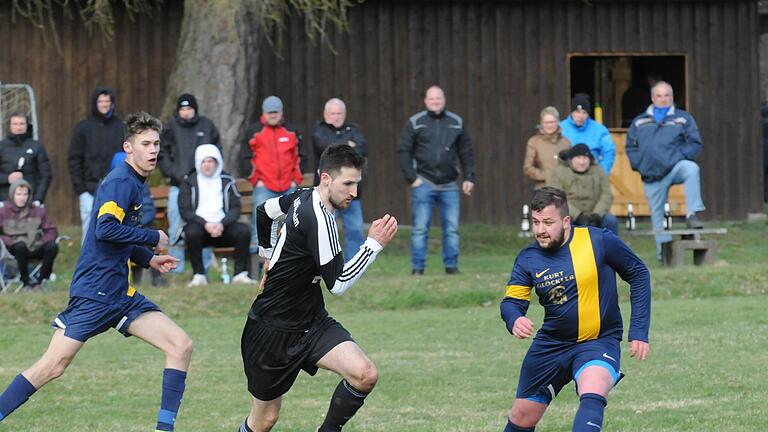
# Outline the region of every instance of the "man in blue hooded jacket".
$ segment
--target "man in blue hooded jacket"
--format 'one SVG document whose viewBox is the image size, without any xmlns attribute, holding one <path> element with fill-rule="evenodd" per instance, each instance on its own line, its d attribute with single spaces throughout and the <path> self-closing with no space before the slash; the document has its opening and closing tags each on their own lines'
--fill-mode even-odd
<svg viewBox="0 0 768 432">
<path fill-rule="evenodd" d="M 567 138 L 573 143 L 583 143 L 587 145 L 592 153 L 595 159 L 605 172 L 606 176 L 610 176 L 611 171 L 615 158 L 615 145 L 609 132 L 605 126 L 590 118 L 589 114 L 591 107 L 589 95 L 582 93 L 576 93 L 572 99 L 571 104 L 571 114 L 565 119 L 560 122 L 563 136 Z"/>
<path fill-rule="evenodd" d="M 695 161 L 702 149 L 701 135 L 694 119 L 688 112 L 675 108 L 674 103 L 672 86 L 666 82 L 660 80 L 651 90 L 652 105 L 643 113 L 634 118 L 627 135 L 626 150 L 632 169 L 639 172 L 643 181 L 645 194 L 650 208 L 653 231 L 663 230 L 664 204 L 668 198 L 668 189 L 675 184 L 684 184 L 687 214 L 686 224 L 688 228 L 704 228 L 696 213 L 705 209 L 701 196 L 700 177 L 700 169 Z M 670 235 L 656 235 L 658 257 L 661 258 L 661 244 L 672 240 Z"/>
</svg>

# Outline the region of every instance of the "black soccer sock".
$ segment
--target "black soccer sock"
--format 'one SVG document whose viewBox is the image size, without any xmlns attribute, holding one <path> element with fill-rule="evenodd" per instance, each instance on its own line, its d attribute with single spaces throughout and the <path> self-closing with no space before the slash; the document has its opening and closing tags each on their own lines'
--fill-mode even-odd
<svg viewBox="0 0 768 432">
<path fill-rule="evenodd" d="M 248 426 L 247 421 L 247 416 L 246 418 L 243 422 L 238 430 L 238 432 L 255 432 Z"/>
<path fill-rule="evenodd" d="M 607 404 L 606 398 L 598 394 L 592 393 L 585 393 L 581 395 L 579 408 L 574 419 L 572 432 L 594 432 L 599 431 L 602 426 L 604 414 L 604 410 Z"/>
<path fill-rule="evenodd" d="M 356 389 L 343 378 L 336 388 L 332 397 L 328 411 L 326 415 L 325 420 L 317 432 L 337 432 L 342 430 L 342 428 L 347 422 L 359 409 L 364 403 L 364 399 L 369 394 L 360 391 Z"/>
<path fill-rule="evenodd" d="M 523 428 L 519 426 L 516 425 L 509 420 L 508 420 L 507 424 L 503 432 L 534 432 L 535 430 L 535 426 L 530 428 Z"/>
</svg>

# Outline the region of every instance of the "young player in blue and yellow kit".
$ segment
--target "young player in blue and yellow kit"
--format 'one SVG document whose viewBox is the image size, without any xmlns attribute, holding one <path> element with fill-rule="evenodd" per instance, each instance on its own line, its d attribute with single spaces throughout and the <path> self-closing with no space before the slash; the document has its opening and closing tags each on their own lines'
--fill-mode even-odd
<svg viewBox="0 0 768 432">
<path fill-rule="evenodd" d="M 580 399 L 580 404 L 573 423 L 573 432 L 597 432 L 601 429 L 607 394 L 620 378 L 620 346 L 623 330 L 616 283 L 616 273 L 630 284 L 631 317 L 629 329 L 630 355 L 642 361 L 648 353 L 648 335 L 650 323 L 650 277 L 647 267 L 620 239 L 607 230 L 590 227 L 575 227 L 571 225 L 566 195 L 562 190 L 546 187 L 535 192 L 531 203 L 533 227 L 536 241 L 522 251 L 516 259 L 501 307 L 501 314 L 510 333 L 521 340 L 533 336 L 534 324 L 526 315 L 533 289 L 545 311 L 544 320 L 523 361 L 515 402 L 504 432 L 533 431 L 551 401 L 565 385 L 574 379 Z"/>
<path fill-rule="evenodd" d="M 157 420 L 157 431 L 172 431 L 185 387 L 185 381 L 192 350 L 192 342 L 185 332 L 169 318 L 160 311 L 159 307 L 139 293 L 129 284 L 129 260 L 146 268 L 150 267 L 162 273 L 175 268 L 177 259 L 167 255 L 157 255 L 141 245 L 155 245 L 157 250 L 167 247 L 168 238 L 165 232 L 140 228 L 143 183 L 156 164 L 160 141 L 161 123 L 149 114 L 141 112 L 126 117 L 127 136 L 122 146 L 127 155 L 125 164 L 117 167 L 108 174 L 97 190 L 91 219 L 70 288 L 70 300 L 67 309 L 58 315 L 52 324 L 55 331 L 47 351 L 34 365 L 17 376 L 0 397 L 0 422 L 24 402 L 39 388 L 61 375 L 87 340 L 113 327 L 127 337 L 133 335 L 164 352 L 166 358 L 163 378 L 161 406 Z"/>
</svg>

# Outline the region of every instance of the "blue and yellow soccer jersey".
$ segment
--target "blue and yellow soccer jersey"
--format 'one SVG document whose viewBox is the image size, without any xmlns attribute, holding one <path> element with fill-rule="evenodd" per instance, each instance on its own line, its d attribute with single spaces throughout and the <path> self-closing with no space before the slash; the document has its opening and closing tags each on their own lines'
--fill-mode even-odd
<svg viewBox="0 0 768 432">
<path fill-rule="evenodd" d="M 524 249 L 516 259 L 501 307 L 502 317 L 511 333 L 515 319 L 526 314 L 530 302 L 531 292 L 535 289 L 539 302 L 545 309 L 544 322 L 535 337 L 564 342 L 580 342 L 606 337 L 622 339 L 623 327 L 618 298 L 616 274 L 630 284 L 631 316 L 629 331 L 629 340 L 638 340 L 647 342 L 650 323 L 650 274 L 642 260 L 622 241 L 608 230 L 589 227 L 574 227 L 568 241 L 559 249 L 551 251 L 540 248 L 535 242 Z"/>
<path fill-rule="evenodd" d="M 114 303 L 133 296 L 135 291 L 129 284 L 129 260 L 147 268 L 154 252 L 140 245 L 156 245 L 160 238 L 157 231 L 140 228 L 142 199 L 142 190 L 145 179 L 127 164 L 122 164 L 111 171 L 97 189 L 90 222 L 70 288 L 70 297 L 82 297 L 105 303 Z"/>
</svg>

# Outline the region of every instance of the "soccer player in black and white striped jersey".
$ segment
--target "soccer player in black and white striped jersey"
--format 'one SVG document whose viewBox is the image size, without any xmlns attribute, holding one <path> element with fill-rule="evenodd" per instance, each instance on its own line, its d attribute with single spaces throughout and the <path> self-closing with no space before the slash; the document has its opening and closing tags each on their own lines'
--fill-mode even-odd
<svg viewBox="0 0 768 432">
<path fill-rule="evenodd" d="M 240 428 L 240 432 L 269 431 L 277 420 L 283 395 L 289 390 L 301 369 L 314 376 L 319 367 L 336 372 L 342 379 L 334 393 L 324 421 L 317 431 L 339 431 L 364 403 L 364 399 L 377 382 L 377 369 L 343 326 L 330 317 L 325 308 L 320 281 L 324 281 L 327 289 L 334 295 L 341 295 L 362 276 L 365 270 L 396 234 L 398 222 L 389 214 L 372 222 L 367 239 L 352 258 L 345 265 L 333 211 L 346 208 L 355 197 L 366 160 L 346 144 L 327 147 L 319 163 L 320 183 L 316 188 L 300 189 L 291 194 L 268 200 L 257 208 L 257 230 L 260 254 L 267 259 L 261 292 L 253 302 L 242 336 L 241 347 L 249 391 L 253 396 L 252 410 Z M 282 220 L 284 225 L 278 234 L 278 226 Z"/>
</svg>

